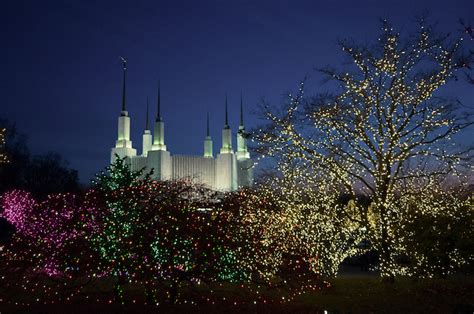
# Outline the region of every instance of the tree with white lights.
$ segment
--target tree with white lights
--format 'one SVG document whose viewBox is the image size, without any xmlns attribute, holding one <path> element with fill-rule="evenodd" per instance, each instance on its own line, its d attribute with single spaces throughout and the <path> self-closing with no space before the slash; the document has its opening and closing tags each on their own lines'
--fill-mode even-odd
<svg viewBox="0 0 474 314">
<path fill-rule="evenodd" d="M 471 151 L 454 145 L 453 136 L 473 123 L 472 114 L 462 112 L 457 102 L 439 98 L 438 90 L 455 78 L 455 72 L 472 64 L 472 54 L 463 54 L 463 40 L 437 34 L 423 21 L 415 34 L 404 38 L 384 20 L 380 36 L 373 46 L 359 46 L 343 41 L 340 46 L 354 65 L 342 70 L 327 68 L 322 71 L 335 88 L 334 93 L 321 95 L 310 99 L 304 96 L 305 82 L 301 83 L 296 95 L 290 94 L 288 102 L 281 111 L 264 104 L 264 114 L 268 123 L 265 127 L 256 131 L 255 138 L 259 144 L 258 150 L 266 156 L 272 156 L 280 160 L 280 169 L 283 176 L 296 176 L 301 178 L 301 186 L 308 186 L 308 182 L 323 189 L 329 186 L 337 187 L 341 194 L 350 195 L 355 200 L 358 195 L 365 194 L 372 201 L 366 210 L 355 213 L 348 209 L 354 206 L 341 207 L 337 212 L 353 223 L 358 223 L 367 233 L 367 238 L 379 254 L 381 276 L 392 277 L 400 272 L 396 260 L 398 252 L 394 243 L 404 236 L 396 232 L 407 213 L 403 208 L 397 205 L 406 197 L 415 197 L 420 188 L 428 188 L 433 185 L 424 183 L 449 177 L 462 178 L 461 168 L 471 160 Z M 290 193 L 300 193 L 299 187 L 295 187 Z M 334 238 L 340 237 L 340 232 L 334 231 Z"/>
</svg>

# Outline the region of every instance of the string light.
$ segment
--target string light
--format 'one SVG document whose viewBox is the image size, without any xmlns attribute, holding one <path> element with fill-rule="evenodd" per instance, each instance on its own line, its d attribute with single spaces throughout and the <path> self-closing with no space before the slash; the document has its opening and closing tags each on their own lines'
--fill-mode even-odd
<svg viewBox="0 0 474 314">
<path fill-rule="evenodd" d="M 5 145 L 6 130 L 5 128 L 1 128 L 0 131 L 0 165 L 8 163 L 8 159 L 5 153 L 2 151 Z"/>
<path fill-rule="evenodd" d="M 434 97 L 435 93 L 454 77 L 455 72 L 465 67 L 465 63 L 458 62 L 462 54 L 462 40 L 435 36 L 430 27 L 422 24 L 416 35 L 404 38 L 385 21 L 380 36 L 373 47 L 358 47 L 342 42 L 342 49 L 354 63 L 355 67 L 344 71 L 328 69 L 321 71 L 339 86 L 336 93 L 308 99 L 304 95 L 305 80 L 299 85 L 297 93 L 291 94 L 282 111 L 266 106 L 264 115 L 268 124 L 254 132 L 254 140 L 262 157 L 273 157 L 277 164 L 277 184 L 290 217 L 305 217 L 304 223 L 314 219 L 315 224 L 308 223 L 306 241 L 320 241 L 314 248 L 329 247 L 334 244 L 344 252 L 329 252 L 313 257 L 312 261 L 321 261 L 333 274 L 344 257 L 363 253 L 360 240 L 365 239 L 367 245 L 379 252 L 381 276 L 409 275 L 432 276 L 436 269 L 415 267 L 409 270 L 396 261 L 408 251 L 408 240 L 414 233 L 404 233 L 404 224 L 412 225 L 415 215 L 409 211 L 422 211 L 421 207 L 437 207 L 431 217 L 435 221 L 444 217 L 457 220 L 462 210 L 466 212 L 470 200 L 461 194 L 449 204 L 436 201 L 441 189 L 433 184 L 424 184 L 423 180 L 457 182 L 462 186 L 468 179 L 463 172 L 470 154 L 453 146 L 453 136 L 473 123 L 471 115 L 456 115 L 454 104 Z M 455 268 L 471 259 L 452 251 L 450 262 Z M 426 255 L 409 255 L 413 265 L 425 265 Z M 333 198 L 345 195 L 353 200 L 345 206 Z M 362 196 L 371 203 L 365 204 L 357 199 Z M 281 188 L 281 182 L 288 182 L 288 188 Z M 428 193 L 419 193 L 423 189 L 428 189 Z M 423 214 L 428 215 L 429 211 L 423 209 Z M 327 233 L 327 245 L 323 244 Z M 326 225 L 324 221 L 334 221 Z M 323 191 L 331 191 L 328 195 Z"/>
<path fill-rule="evenodd" d="M 143 291 L 145 304 L 157 305 L 167 300 L 172 303 L 227 302 L 238 305 L 246 301 L 233 298 L 222 298 L 213 290 L 190 300 L 182 297 L 182 291 L 191 285 L 231 283 L 255 296 L 257 302 L 288 302 L 305 291 L 319 289 L 327 284 L 314 272 L 309 272 L 310 264 L 289 249 L 286 230 L 279 231 L 281 217 L 273 215 L 278 206 L 266 191 L 244 190 L 235 193 L 219 194 L 189 180 L 169 181 L 152 181 L 150 175 L 141 171 L 131 172 L 125 160 L 119 158 L 108 169 L 97 176 L 91 189 L 81 198 L 68 194 L 51 195 L 43 202 L 36 202 L 29 193 L 22 191 L 11 191 L 2 196 L 3 216 L 18 229 L 2 254 L 6 264 L 2 265 L 3 282 L 10 290 L 21 289 L 36 297 L 36 301 L 30 301 L 27 295 L 23 305 L 36 303 L 49 304 L 69 301 L 82 295 L 85 288 L 103 281 L 113 282 L 113 296 L 101 302 L 125 304 L 129 298 L 125 287 L 132 285 Z M 286 298 L 270 296 L 265 292 L 268 287 L 282 291 Z M 23 265 L 23 271 L 18 271 L 18 265 Z M 24 277 L 20 280 L 15 280 L 19 275 Z M 16 272 L 6 271 L 17 268 Z"/>
<path fill-rule="evenodd" d="M 93 181 L 93 187 L 84 195 L 56 194 L 39 203 L 27 191 L 13 190 L 1 197 L 2 215 L 17 229 L 12 239 L 0 252 L 1 286 L 18 293 L 16 300 L 0 300 L 21 306 L 67 302 L 77 298 L 93 299 L 86 291 L 91 286 L 112 282 L 114 295 L 94 297 L 95 302 L 108 304 L 131 302 L 158 306 L 165 301 L 182 304 L 227 303 L 236 306 L 250 302 L 254 304 L 285 303 L 306 292 L 330 286 L 323 278 L 336 276 L 343 260 L 376 249 L 380 256 L 379 270 L 382 277 L 401 275 L 424 277 L 449 274 L 474 260 L 474 256 L 438 235 L 451 235 L 451 228 L 457 228 L 456 235 L 463 239 L 472 239 L 473 196 L 463 191 L 461 167 L 465 155 L 449 146 L 453 136 L 473 122 L 453 115 L 448 103 L 435 99 L 434 94 L 450 80 L 461 65 L 456 61 L 462 41 L 449 42 L 435 37 L 423 24 L 414 40 L 404 40 L 385 21 L 375 49 L 364 49 L 343 44 L 343 49 L 354 61 L 355 71 L 324 71 L 341 88 L 338 94 L 309 101 L 304 97 L 305 81 L 300 84 L 296 93 L 290 93 L 282 115 L 266 111 L 267 126 L 255 132 L 253 140 L 259 144 L 260 160 L 269 156 L 276 159 L 275 175 L 263 181 L 254 188 L 221 194 L 188 180 L 153 181 L 150 173 L 131 171 L 125 159 L 119 158 Z M 241 289 L 242 295 L 251 294 L 252 300 L 221 294 L 226 285 Z M 188 299 L 187 288 L 206 285 L 208 289 Z M 432 248 L 420 243 L 421 232 L 432 235 Z M 130 285 L 143 293 L 142 299 L 128 293 Z M 446 185 L 447 174 L 452 182 L 460 182 L 455 189 Z M 5 144 L 5 130 L 0 130 L 0 146 Z M 434 66 L 427 72 L 422 68 L 427 62 Z M 409 264 L 399 263 L 400 256 L 408 258 Z M 0 155 L 0 163 L 4 163 L 7 157 Z"/>
</svg>

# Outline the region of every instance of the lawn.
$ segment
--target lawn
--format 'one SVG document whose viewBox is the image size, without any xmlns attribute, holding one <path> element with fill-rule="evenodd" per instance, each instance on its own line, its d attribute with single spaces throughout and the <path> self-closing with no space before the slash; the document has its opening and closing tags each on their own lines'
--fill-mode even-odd
<svg viewBox="0 0 474 314">
<path fill-rule="evenodd" d="M 399 279 L 392 283 L 381 282 L 377 277 L 364 274 L 346 274 L 336 279 L 332 279 L 328 288 L 307 292 L 298 296 L 291 301 L 280 304 L 281 296 L 285 294 L 280 291 L 270 289 L 263 292 L 269 301 L 266 305 L 261 302 L 254 303 L 255 297 L 246 290 L 231 284 L 200 287 L 191 290 L 183 289 L 181 299 L 205 300 L 211 288 L 216 304 L 200 301 L 199 305 L 182 304 L 178 305 L 161 304 L 157 306 L 145 306 L 140 298 L 141 294 L 136 287 L 130 286 L 126 289 L 127 301 L 126 305 L 108 304 L 106 300 L 111 298 L 111 289 L 102 283 L 94 287 L 89 287 L 87 293 L 87 300 L 84 295 L 63 303 L 44 305 L 36 304 L 26 307 L 5 304 L 5 300 L 14 300 L 20 296 L 10 294 L 4 289 L 0 288 L 0 299 L 4 300 L 0 305 L 0 313 L 119 313 L 143 313 L 148 312 L 171 313 L 223 313 L 227 312 L 254 313 L 326 313 L 384 313 L 474 313 L 474 276 L 458 276 L 445 279 L 432 279 L 416 280 L 404 278 Z M 237 299 L 237 305 L 233 304 Z"/>
<path fill-rule="evenodd" d="M 332 281 L 332 286 L 317 293 L 309 293 L 295 300 L 295 304 L 301 304 L 307 308 L 318 307 L 326 310 L 330 313 L 454 313 L 474 313 L 474 277 L 461 277 L 445 279 L 436 279 L 416 280 L 404 278 L 398 280 L 394 283 L 383 283 L 377 277 L 357 276 L 343 276 Z"/>
</svg>

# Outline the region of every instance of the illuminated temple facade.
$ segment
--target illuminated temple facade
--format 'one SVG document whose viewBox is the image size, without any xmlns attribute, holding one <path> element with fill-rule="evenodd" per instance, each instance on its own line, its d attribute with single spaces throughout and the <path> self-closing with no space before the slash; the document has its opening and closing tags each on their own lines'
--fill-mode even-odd
<svg viewBox="0 0 474 314">
<path fill-rule="evenodd" d="M 142 141 L 142 153 L 137 156 L 137 149 L 133 148 L 130 138 L 130 132 L 131 120 L 126 109 L 125 97 L 126 79 L 126 69 L 124 65 L 124 73 L 122 95 L 122 109 L 118 121 L 118 137 L 114 146 L 111 150 L 111 164 L 118 156 L 122 158 L 126 157 L 132 171 L 139 170 L 143 168 L 147 170 L 153 169 L 153 178 L 157 180 L 168 180 L 188 178 L 204 184 L 214 190 L 226 192 L 236 190 L 241 187 L 251 186 L 253 179 L 253 164 L 247 146 L 243 116 L 242 99 L 240 106 L 240 122 L 236 138 L 237 142 L 236 152 L 232 148 L 232 131 L 228 122 L 227 97 L 225 101 L 225 121 L 222 133 L 222 146 L 219 153 L 214 157 L 213 150 L 213 143 L 209 131 L 209 116 L 207 116 L 207 133 L 204 139 L 204 151 L 202 156 L 180 155 L 172 155 L 167 149 L 165 142 L 165 125 L 160 113 L 160 89 L 158 85 L 157 113 L 152 133 L 149 127 L 147 106 L 147 119 Z"/>
</svg>

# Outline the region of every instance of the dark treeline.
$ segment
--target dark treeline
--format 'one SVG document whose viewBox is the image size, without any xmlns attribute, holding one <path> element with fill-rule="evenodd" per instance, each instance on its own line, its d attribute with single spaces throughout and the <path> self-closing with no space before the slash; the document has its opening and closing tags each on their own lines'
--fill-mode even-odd
<svg viewBox="0 0 474 314">
<path fill-rule="evenodd" d="M 80 188 L 77 171 L 70 168 L 67 161 L 58 153 L 52 152 L 37 155 L 31 153 L 28 147 L 27 136 L 17 130 L 16 125 L 6 119 L 0 118 L 0 129 L 6 128 L 6 134 L 5 143 L 3 150 L 9 162 L 0 168 L 0 194 L 12 189 L 23 189 L 29 191 L 38 199 L 45 199 L 48 194 L 70 192 L 78 192 Z"/>
</svg>

